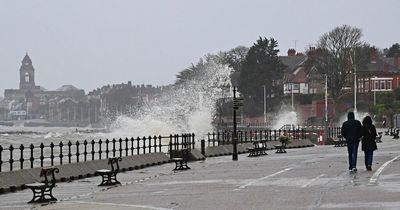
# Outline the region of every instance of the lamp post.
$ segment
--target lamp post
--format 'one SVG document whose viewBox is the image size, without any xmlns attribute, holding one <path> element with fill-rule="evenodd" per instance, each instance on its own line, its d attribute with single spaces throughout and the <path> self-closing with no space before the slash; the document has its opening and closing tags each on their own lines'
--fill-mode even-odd
<svg viewBox="0 0 400 210">
<path fill-rule="evenodd" d="M 264 124 L 265 126 L 267 122 L 266 107 L 266 85 L 263 85 L 264 97 Z"/>
<path fill-rule="evenodd" d="M 376 104 L 376 89 L 374 87 L 374 107 Z"/>
<path fill-rule="evenodd" d="M 237 108 L 235 103 L 236 99 L 236 88 L 234 85 L 233 90 L 233 99 L 234 103 L 233 108 L 233 140 L 232 145 L 233 143 L 233 149 L 232 160 L 236 161 L 238 160 L 237 147 L 237 131 L 236 116 L 236 112 Z"/>
<path fill-rule="evenodd" d="M 328 137 L 327 133 L 328 117 L 328 104 L 327 89 L 328 89 L 327 84 L 327 74 L 325 74 L 325 106 L 324 110 L 325 114 L 324 127 L 324 140 L 327 141 L 327 137 Z"/>
<path fill-rule="evenodd" d="M 291 83 L 291 107 L 293 113 L 294 111 L 294 98 L 293 87 L 293 83 Z"/>
<path fill-rule="evenodd" d="M 354 60 L 353 64 L 354 70 L 354 111 L 356 114 L 357 110 L 357 106 L 356 102 L 357 98 L 357 83 L 356 70 L 356 66 L 355 57 L 356 53 L 354 49 Z"/>
</svg>

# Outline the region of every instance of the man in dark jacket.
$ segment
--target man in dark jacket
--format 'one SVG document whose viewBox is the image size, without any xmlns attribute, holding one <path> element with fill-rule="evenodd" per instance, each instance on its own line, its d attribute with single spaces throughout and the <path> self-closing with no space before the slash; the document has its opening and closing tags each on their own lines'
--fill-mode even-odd
<svg viewBox="0 0 400 210">
<path fill-rule="evenodd" d="M 361 125 L 360 121 L 356 120 L 353 112 L 348 112 L 348 120 L 343 123 L 341 132 L 343 137 L 346 139 L 348 151 L 349 166 L 349 170 L 353 171 L 357 171 L 356 165 L 357 163 L 357 153 L 361 135 Z"/>
</svg>

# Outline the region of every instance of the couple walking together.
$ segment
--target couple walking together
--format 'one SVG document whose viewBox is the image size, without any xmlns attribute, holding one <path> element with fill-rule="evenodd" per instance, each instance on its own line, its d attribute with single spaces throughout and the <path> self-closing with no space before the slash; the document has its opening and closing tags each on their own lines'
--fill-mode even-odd
<svg viewBox="0 0 400 210">
<path fill-rule="evenodd" d="M 366 116 L 363 120 L 362 125 L 361 125 L 360 121 L 356 120 L 353 112 L 349 112 L 347 121 L 343 123 L 341 132 L 343 137 L 346 139 L 348 152 L 349 166 L 349 170 L 353 171 L 357 171 L 356 164 L 357 166 L 357 156 L 358 148 L 360 140 L 362 141 L 362 149 L 365 155 L 365 165 L 367 170 L 370 171 L 372 170 L 373 153 L 377 148 L 375 140 L 377 134 L 375 126 L 372 124 L 372 120 L 370 116 Z"/>
</svg>

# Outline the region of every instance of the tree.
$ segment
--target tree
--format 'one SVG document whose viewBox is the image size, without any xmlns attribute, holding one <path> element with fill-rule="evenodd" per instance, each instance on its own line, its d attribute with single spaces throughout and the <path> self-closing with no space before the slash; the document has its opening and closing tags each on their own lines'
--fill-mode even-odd
<svg viewBox="0 0 400 210">
<path fill-rule="evenodd" d="M 400 55 L 400 44 L 398 43 L 396 43 L 392 45 L 389 49 L 387 55 L 386 53 L 386 57 L 393 57 L 397 54 L 399 57 Z"/>
<path fill-rule="evenodd" d="M 272 38 L 269 39 L 260 37 L 249 50 L 243 63 L 240 70 L 240 76 L 238 79 L 238 86 L 240 91 L 246 99 L 246 105 L 252 105 L 252 114 L 260 113 L 263 102 L 263 85 L 266 86 L 268 97 L 276 102 L 282 97 L 283 93 L 282 82 L 284 66 L 281 62 L 277 55 L 279 51 L 277 48 L 278 42 Z"/>
<path fill-rule="evenodd" d="M 244 61 L 249 50 L 249 47 L 239 46 L 237 47 L 232 49 L 226 52 L 223 52 L 221 53 L 222 61 L 234 70 L 237 71 L 239 71 Z"/>
<path fill-rule="evenodd" d="M 338 99 L 345 93 L 344 88 L 348 85 L 352 84 L 352 75 L 354 67 L 361 67 L 362 63 L 360 57 L 366 55 L 362 53 L 354 53 L 366 47 L 360 40 L 362 36 L 362 32 L 359 28 L 343 25 L 333 29 L 329 32 L 322 35 L 317 43 L 317 48 L 307 52 L 309 58 L 308 65 L 312 65 L 318 70 L 321 75 L 327 75 L 328 81 L 328 88 L 329 94 L 333 99 L 335 110 L 337 113 L 338 109 Z M 354 59 L 358 62 L 353 63 Z"/>
</svg>

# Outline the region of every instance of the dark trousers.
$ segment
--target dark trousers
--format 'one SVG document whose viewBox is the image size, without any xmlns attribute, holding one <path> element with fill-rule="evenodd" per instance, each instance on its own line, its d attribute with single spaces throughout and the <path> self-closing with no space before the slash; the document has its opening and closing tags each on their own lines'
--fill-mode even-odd
<svg viewBox="0 0 400 210">
<path fill-rule="evenodd" d="M 348 153 L 349 165 L 349 169 L 356 168 L 357 162 L 357 154 L 358 150 L 359 142 L 355 143 L 348 143 L 347 145 Z"/>
<path fill-rule="evenodd" d="M 364 151 L 365 157 L 365 164 L 366 168 L 368 166 L 372 166 L 373 158 L 373 150 L 369 151 Z"/>
</svg>

